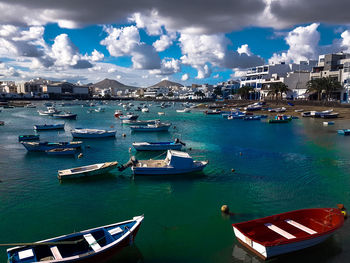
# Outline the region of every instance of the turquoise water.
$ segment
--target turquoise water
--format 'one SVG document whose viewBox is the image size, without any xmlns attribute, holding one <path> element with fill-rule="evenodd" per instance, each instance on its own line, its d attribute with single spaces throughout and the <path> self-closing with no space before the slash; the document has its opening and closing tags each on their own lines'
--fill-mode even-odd
<svg viewBox="0 0 350 263">
<path fill-rule="evenodd" d="M 108 262 L 259 262 L 260 260 L 239 245 L 234 235 L 230 224 L 296 209 L 315 207 L 333 207 L 340 202 L 350 209 L 350 138 L 335 134 L 338 128 L 350 128 L 350 121 L 338 119 L 335 126 L 323 127 L 322 120 L 314 119 L 293 120 L 290 124 L 268 124 L 264 121 L 225 120 L 220 116 L 207 116 L 198 110 L 191 113 L 176 113 L 174 109 L 181 109 L 180 105 L 165 109 L 156 108 L 154 102 L 149 113 L 140 113 L 139 119 L 150 119 L 159 118 L 176 126 L 168 132 L 156 133 L 131 133 L 128 126 L 123 126 L 113 115 L 114 111 L 122 108 L 111 101 L 103 113 L 87 113 L 87 108 L 76 106 L 62 108 L 78 114 L 78 120 L 66 121 L 66 131 L 52 131 L 40 132 L 41 141 L 68 141 L 72 139 L 68 130 L 75 127 L 98 128 L 117 128 L 117 139 L 86 140 L 82 159 L 70 157 L 55 157 L 40 153 L 28 153 L 18 141 L 18 135 L 33 133 L 33 124 L 56 123 L 62 122 L 37 114 L 37 109 L 16 108 L 1 110 L 0 119 L 6 122 L 0 128 L 0 243 L 36 241 L 93 227 L 129 219 L 136 215 L 145 214 L 145 219 L 134 244 Z M 187 176 L 153 177 L 132 177 L 130 168 L 122 173 L 116 171 L 98 178 L 91 178 L 60 183 L 57 178 L 57 170 L 114 160 L 124 164 L 129 158 L 129 148 L 134 141 L 158 141 L 171 140 L 176 137 L 187 143 L 186 149 L 196 159 L 211 161 L 202 174 Z M 346 262 L 350 256 L 350 228 L 347 221 L 343 228 L 325 243 L 314 248 L 280 259 L 281 262 Z M 222 204 L 228 204 L 233 216 L 223 216 L 219 210 Z M 160 153 L 136 153 L 138 159 L 150 159 Z M 0 248 L 0 262 L 6 262 L 6 248 Z M 157 111 L 164 111 L 166 116 L 158 116 Z"/>
</svg>

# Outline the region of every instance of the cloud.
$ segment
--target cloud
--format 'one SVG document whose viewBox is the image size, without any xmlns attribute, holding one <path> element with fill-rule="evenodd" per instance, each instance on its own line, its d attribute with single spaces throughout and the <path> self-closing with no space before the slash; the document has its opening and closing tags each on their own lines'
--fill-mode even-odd
<svg viewBox="0 0 350 263">
<path fill-rule="evenodd" d="M 174 38 L 167 35 L 162 35 L 158 40 L 153 43 L 153 45 L 157 52 L 161 52 L 165 50 L 170 47 L 173 43 L 173 40 Z"/>
<path fill-rule="evenodd" d="M 289 32 L 285 38 L 286 42 L 289 46 L 288 52 L 283 52 L 279 54 L 274 52 L 273 57 L 269 59 L 269 63 L 289 62 L 293 62 L 298 63 L 301 61 L 317 58 L 318 54 L 318 49 L 319 51 L 318 45 L 320 38 L 320 34 L 317 30 L 319 26 L 318 22 L 307 26 L 300 26 Z"/>
<path fill-rule="evenodd" d="M 161 75 L 171 75 L 180 71 L 181 62 L 180 61 L 173 58 L 166 58 L 162 60 L 162 61 L 160 69 L 149 70 L 150 74 Z"/>
<path fill-rule="evenodd" d="M 183 81 L 187 81 L 189 79 L 189 75 L 190 74 L 186 73 L 182 75 L 181 80 Z"/>
<path fill-rule="evenodd" d="M 111 56 L 117 57 L 126 56 L 130 56 L 133 63 L 133 67 L 136 69 L 156 69 L 160 68 L 160 59 L 158 54 L 155 50 L 153 46 L 148 45 L 140 40 L 139 32 L 136 26 L 130 26 L 126 27 L 119 28 L 109 27 L 104 27 L 105 32 L 108 34 L 106 38 L 101 41 L 101 45 L 105 45 Z"/>
<path fill-rule="evenodd" d="M 221 75 L 217 74 L 213 76 L 214 79 L 218 79 L 220 76 Z"/>
</svg>

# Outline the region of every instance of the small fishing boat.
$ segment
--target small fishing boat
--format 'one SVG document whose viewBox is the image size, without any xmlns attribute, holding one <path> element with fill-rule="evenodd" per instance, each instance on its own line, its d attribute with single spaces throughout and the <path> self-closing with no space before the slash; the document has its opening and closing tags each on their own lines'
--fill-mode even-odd
<svg viewBox="0 0 350 263">
<path fill-rule="evenodd" d="M 283 115 L 278 115 L 273 119 L 271 119 L 267 122 L 271 124 L 282 123 L 289 123 L 292 119 L 292 117 Z"/>
<path fill-rule="evenodd" d="M 28 104 L 24 107 L 29 108 L 36 108 L 36 105 L 29 103 L 31 104 Z"/>
<path fill-rule="evenodd" d="M 132 144 L 134 148 L 138 151 L 156 151 L 175 150 L 181 150 L 181 149 L 184 144 L 185 147 L 185 143 L 181 142 L 179 139 L 175 139 L 175 141 L 171 142 L 135 142 Z"/>
<path fill-rule="evenodd" d="M 238 119 L 242 119 L 247 116 L 246 115 L 245 113 L 238 113 L 236 114 L 232 114 L 227 117 L 228 120 Z"/>
<path fill-rule="evenodd" d="M 305 110 L 301 109 L 297 109 L 297 110 L 294 111 L 296 112 L 303 112 Z"/>
<path fill-rule="evenodd" d="M 99 107 L 95 109 L 95 112 L 105 112 L 105 108 L 101 107 Z"/>
<path fill-rule="evenodd" d="M 52 155 L 75 155 L 76 153 L 76 148 L 56 148 L 49 150 L 45 151 L 47 154 Z"/>
<path fill-rule="evenodd" d="M 143 112 L 149 112 L 149 108 L 147 107 L 145 107 L 140 110 Z"/>
<path fill-rule="evenodd" d="M 323 122 L 324 127 L 325 126 L 333 125 L 336 123 L 333 121 L 329 121 L 327 122 Z"/>
<path fill-rule="evenodd" d="M 328 119 L 333 118 L 337 118 L 339 115 L 339 113 L 325 113 L 327 114 L 323 114 L 322 113 L 321 118 Z"/>
<path fill-rule="evenodd" d="M 257 111 L 262 109 L 262 107 L 261 103 L 258 102 L 253 104 L 247 106 L 247 107 L 244 108 L 244 110 L 249 111 Z"/>
<path fill-rule="evenodd" d="M 322 116 L 331 116 L 331 114 L 333 111 L 333 109 L 329 109 L 331 110 L 320 111 L 322 112 L 312 111 L 310 113 L 311 117 L 318 118 L 322 118 Z M 336 116 L 334 118 L 338 117 L 338 114 L 336 114 Z"/>
<path fill-rule="evenodd" d="M 344 220 L 344 216 L 341 209 L 333 208 L 314 208 L 312 209 L 305 209 L 288 212 L 249 221 L 240 223 L 233 224 L 233 229 L 236 237 L 240 243 L 259 256 L 264 259 L 268 259 L 280 255 L 310 247 L 318 244 L 324 241 L 343 225 Z"/>
<path fill-rule="evenodd" d="M 68 119 L 74 119 L 74 121 L 77 117 L 77 114 L 74 114 L 70 112 L 66 112 L 62 114 L 55 114 L 51 115 L 55 118 Z"/>
<path fill-rule="evenodd" d="M 136 160 L 136 158 L 132 158 L 131 167 L 134 175 L 164 175 L 183 174 L 202 171 L 208 163 L 208 161 L 194 161 L 188 153 L 179 151 L 169 150 L 168 149 L 166 158 L 163 160 Z"/>
<path fill-rule="evenodd" d="M 62 111 L 57 110 L 55 107 L 47 107 L 47 110 L 46 111 L 42 110 L 38 110 L 39 115 L 48 116 L 53 116 L 53 114 L 58 114 Z"/>
<path fill-rule="evenodd" d="M 187 108 L 180 110 L 176 110 L 176 112 L 181 113 L 190 113 L 191 111 L 191 109 Z"/>
<path fill-rule="evenodd" d="M 340 129 L 342 130 L 337 130 L 337 133 L 341 135 L 347 136 L 350 135 L 350 129 Z"/>
<path fill-rule="evenodd" d="M 34 130 L 40 131 L 47 130 L 55 130 L 64 129 L 65 124 L 64 123 L 62 124 L 50 124 L 38 125 L 34 125 Z"/>
<path fill-rule="evenodd" d="M 130 114 L 126 114 L 128 115 L 119 116 L 119 119 L 122 120 L 137 120 L 139 116 L 138 115 Z"/>
<path fill-rule="evenodd" d="M 22 145 L 29 151 L 45 151 L 57 148 L 81 148 L 83 143 L 82 141 L 73 141 L 71 142 L 21 142 Z"/>
<path fill-rule="evenodd" d="M 116 168 L 118 162 L 104 162 L 106 163 L 101 163 L 90 165 L 79 167 L 63 170 L 59 170 L 58 173 L 58 178 L 59 180 L 66 179 L 76 178 L 80 177 L 98 175 L 106 173 Z"/>
<path fill-rule="evenodd" d="M 243 117 L 243 120 L 249 121 L 250 120 L 261 120 L 261 116 L 257 115 L 255 116 L 249 116 Z"/>
<path fill-rule="evenodd" d="M 285 112 L 286 110 L 286 108 L 284 107 L 280 107 L 282 108 L 273 108 L 267 110 L 270 112 Z"/>
<path fill-rule="evenodd" d="M 143 125 L 135 126 L 130 126 L 131 131 L 136 132 L 153 132 L 164 131 L 168 131 L 171 125 L 171 123 L 157 123 L 155 124 L 147 124 L 147 126 Z"/>
<path fill-rule="evenodd" d="M 165 112 L 158 112 L 158 115 L 165 115 Z"/>
<path fill-rule="evenodd" d="M 94 129 L 90 129 L 76 128 L 72 130 L 71 129 L 71 133 L 74 138 L 100 138 L 111 137 L 115 137 L 116 134 L 116 130 L 110 130 Z"/>
<path fill-rule="evenodd" d="M 142 125 L 155 124 L 161 120 L 157 119 L 155 120 L 122 120 L 122 124 L 129 125 Z"/>
<path fill-rule="evenodd" d="M 118 118 L 123 115 L 123 112 L 120 110 L 116 110 L 114 114 L 115 117 Z"/>
<path fill-rule="evenodd" d="M 209 115 L 217 115 L 221 114 L 221 110 L 215 109 L 214 110 L 204 111 L 204 114 Z"/>
<path fill-rule="evenodd" d="M 301 115 L 303 117 L 312 117 L 311 112 L 312 111 L 308 111 L 306 112 L 302 112 Z"/>
<path fill-rule="evenodd" d="M 133 243 L 144 217 L 145 216 L 137 216 L 130 220 L 103 226 L 74 233 L 32 243 L 22 245 L 7 249 L 8 263 L 25 263 L 34 262 L 51 263 L 55 262 L 66 263 L 102 262 L 115 254 L 125 247 Z"/>
<path fill-rule="evenodd" d="M 39 140 L 40 138 L 40 136 L 38 135 L 20 135 L 18 138 L 18 140 L 19 142 L 24 141 L 28 141 Z"/>
</svg>

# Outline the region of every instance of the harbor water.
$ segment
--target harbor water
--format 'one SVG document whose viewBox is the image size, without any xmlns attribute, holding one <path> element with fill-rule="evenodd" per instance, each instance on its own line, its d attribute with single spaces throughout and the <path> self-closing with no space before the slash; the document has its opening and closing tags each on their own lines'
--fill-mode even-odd
<svg viewBox="0 0 350 263">
<path fill-rule="evenodd" d="M 78 120 L 65 120 L 65 131 L 39 131 L 41 141 L 72 141 L 70 130 L 76 127 L 88 128 L 117 129 L 116 138 L 84 140 L 83 158 L 72 157 L 50 156 L 44 153 L 29 153 L 18 141 L 18 135 L 34 134 L 33 125 L 38 124 L 64 123 L 46 116 L 39 116 L 37 109 L 45 109 L 40 102 L 38 108 L 25 108 L 3 109 L 0 116 L 5 125 L 0 127 L 0 243 L 31 242 L 125 220 L 144 213 L 145 219 L 133 244 L 107 262 L 260 262 L 261 260 L 239 245 L 233 233 L 231 224 L 298 209 L 317 207 L 334 207 L 340 202 L 350 209 L 350 137 L 338 135 L 336 129 L 350 128 L 349 120 L 336 119 L 335 125 L 324 127 L 321 119 L 297 119 L 285 124 L 269 124 L 265 121 L 226 120 L 219 115 L 206 115 L 197 108 L 190 113 L 177 113 L 176 109 L 184 108 L 178 103 L 164 109 L 159 108 L 154 101 L 149 113 L 137 112 L 140 120 L 157 119 L 173 123 L 169 132 L 144 133 L 131 133 L 129 128 L 114 117 L 114 110 L 123 108 L 116 101 L 103 106 L 106 112 L 86 112 L 90 108 L 75 106 L 58 108 L 78 114 Z M 122 164 L 128 161 L 131 155 L 136 155 L 136 159 L 166 158 L 158 152 L 137 153 L 131 146 L 134 141 L 166 141 L 178 138 L 187 144 L 184 149 L 195 159 L 210 161 L 203 173 L 180 176 L 147 176 L 133 177 L 130 168 L 122 172 L 115 170 L 105 175 L 61 182 L 57 178 L 57 170 L 110 161 L 117 161 Z M 346 221 L 342 229 L 321 245 L 280 258 L 276 262 L 347 262 L 350 257 L 350 224 Z M 7 262 L 6 247 L 0 247 L 0 262 Z M 232 215 L 223 215 L 219 210 L 223 204 L 228 205 Z M 165 115 L 157 116 L 161 110 Z M 137 106 L 140 102 L 132 102 Z"/>
</svg>

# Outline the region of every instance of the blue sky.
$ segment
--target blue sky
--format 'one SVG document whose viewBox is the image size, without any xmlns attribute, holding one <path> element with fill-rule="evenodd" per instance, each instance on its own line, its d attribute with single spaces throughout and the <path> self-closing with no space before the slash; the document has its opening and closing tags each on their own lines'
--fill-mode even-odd
<svg viewBox="0 0 350 263">
<path fill-rule="evenodd" d="M 63 0 L 58 3 L 54 1 L 35 0 L 31 1 L 17 0 L 10 1 L 0 0 L 0 6 L 6 15 L 0 18 L 0 77 L 5 80 L 23 81 L 36 77 L 85 83 L 96 82 L 105 78 L 112 78 L 129 85 L 146 86 L 153 84 L 163 79 L 167 79 L 189 85 L 193 83 L 208 83 L 212 84 L 241 76 L 246 68 L 266 63 L 291 62 L 297 63 L 301 60 L 317 59 L 318 55 L 329 52 L 350 52 L 350 31 L 348 31 L 346 9 L 349 4 L 345 1 L 337 0 L 340 8 L 329 7 L 326 1 L 309 0 L 306 5 L 317 7 L 318 13 L 300 7 L 306 4 L 300 0 L 291 1 L 281 0 L 234 0 L 230 2 L 219 0 L 214 4 L 210 1 L 203 0 L 200 5 L 182 0 L 176 3 L 158 0 L 148 1 L 136 0 L 132 3 L 124 3 L 122 7 L 118 1 L 99 0 L 100 4 L 87 0 L 79 0 L 73 1 Z"/>
</svg>

